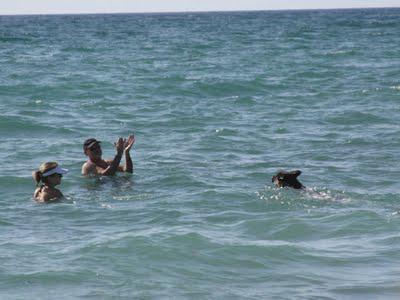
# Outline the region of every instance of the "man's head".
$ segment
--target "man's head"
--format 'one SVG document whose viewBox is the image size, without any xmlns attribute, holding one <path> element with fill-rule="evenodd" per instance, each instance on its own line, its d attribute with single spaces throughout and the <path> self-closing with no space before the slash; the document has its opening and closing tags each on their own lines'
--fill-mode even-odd
<svg viewBox="0 0 400 300">
<path fill-rule="evenodd" d="M 291 172 L 281 171 L 276 174 L 276 175 L 272 177 L 272 182 L 278 187 L 290 187 L 296 189 L 301 189 L 305 187 L 297 180 L 297 178 L 301 173 L 300 169 L 295 171 L 289 171 Z"/>
<path fill-rule="evenodd" d="M 102 154 L 102 152 L 100 144 L 101 142 L 93 138 L 89 138 L 84 142 L 83 147 L 84 153 L 90 158 L 101 158 Z"/>
</svg>

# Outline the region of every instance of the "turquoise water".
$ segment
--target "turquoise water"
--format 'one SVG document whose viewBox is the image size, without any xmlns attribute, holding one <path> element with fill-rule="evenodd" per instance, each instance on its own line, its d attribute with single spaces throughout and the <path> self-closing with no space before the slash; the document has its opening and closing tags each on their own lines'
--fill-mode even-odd
<svg viewBox="0 0 400 300">
<path fill-rule="evenodd" d="M 0 299 L 117 299 L 398 299 L 400 294 L 400 207 L 399 202 L 400 150 L 400 9 L 370 10 L 175 14 L 47 16 L 0 16 L 0 164 Z M 102 140 L 104 157 L 114 157 L 113 143 L 118 136 L 136 133 L 136 142 L 132 151 L 134 175 L 85 180 L 79 173 L 84 160 L 82 142 L 90 136 Z M 43 162 L 53 160 L 70 169 L 60 187 L 67 199 L 59 203 L 42 205 L 33 202 L 34 183 L 30 174 Z M 279 169 L 304 171 L 299 180 L 308 188 L 302 192 L 272 187 L 271 177 Z"/>
</svg>

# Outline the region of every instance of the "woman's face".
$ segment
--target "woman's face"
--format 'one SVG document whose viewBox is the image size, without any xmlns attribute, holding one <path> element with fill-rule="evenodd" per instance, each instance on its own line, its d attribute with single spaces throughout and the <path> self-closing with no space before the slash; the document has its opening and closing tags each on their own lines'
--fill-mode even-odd
<svg viewBox="0 0 400 300">
<path fill-rule="evenodd" d="M 57 173 L 53 174 L 49 176 L 48 176 L 46 180 L 47 180 L 48 184 L 55 186 L 60 184 L 61 182 L 62 174 L 58 174 Z"/>
</svg>

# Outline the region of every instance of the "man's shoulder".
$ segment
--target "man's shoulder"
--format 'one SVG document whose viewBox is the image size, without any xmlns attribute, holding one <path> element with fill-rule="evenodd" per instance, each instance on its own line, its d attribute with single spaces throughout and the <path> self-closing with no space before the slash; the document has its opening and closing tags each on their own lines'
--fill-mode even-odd
<svg viewBox="0 0 400 300">
<path fill-rule="evenodd" d="M 93 163 L 89 161 L 86 161 L 82 166 L 82 174 L 85 175 L 86 175 L 93 172 L 95 169 L 96 171 L 96 165 Z"/>
</svg>

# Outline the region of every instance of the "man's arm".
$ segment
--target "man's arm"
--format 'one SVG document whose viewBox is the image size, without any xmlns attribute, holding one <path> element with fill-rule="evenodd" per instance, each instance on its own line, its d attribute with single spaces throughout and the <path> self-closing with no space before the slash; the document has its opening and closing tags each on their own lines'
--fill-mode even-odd
<svg viewBox="0 0 400 300">
<path fill-rule="evenodd" d="M 133 163 L 131 159 L 130 154 L 129 152 L 125 152 L 125 162 L 126 162 L 124 171 L 129 173 L 133 173 Z"/>
<path fill-rule="evenodd" d="M 122 152 L 117 152 L 117 153 L 112 161 L 110 161 L 110 165 L 104 170 L 98 173 L 101 175 L 107 176 L 111 176 L 115 174 L 119 167 L 120 162 L 122 157 Z"/>
<path fill-rule="evenodd" d="M 130 135 L 128 139 L 125 143 L 124 147 L 125 159 L 125 167 L 124 171 L 129 173 L 133 173 L 133 163 L 131 159 L 130 152 L 130 150 L 135 141 L 134 134 Z"/>
<path fill-rule="evenodd" d="M 119 138 L 117 142 L 114 144 L 116 148 L 117 152 L 117 153 L 114 158 L 111 162 L 110 164 L 104 171 L 100 172 L 100 176 L 101 175 L 107 176 L 114 175 L 118 169 L 122 156 L 123 151 L 124 147 L 124 143 L 125 141 L 121 138 Z"/>
</svg>

